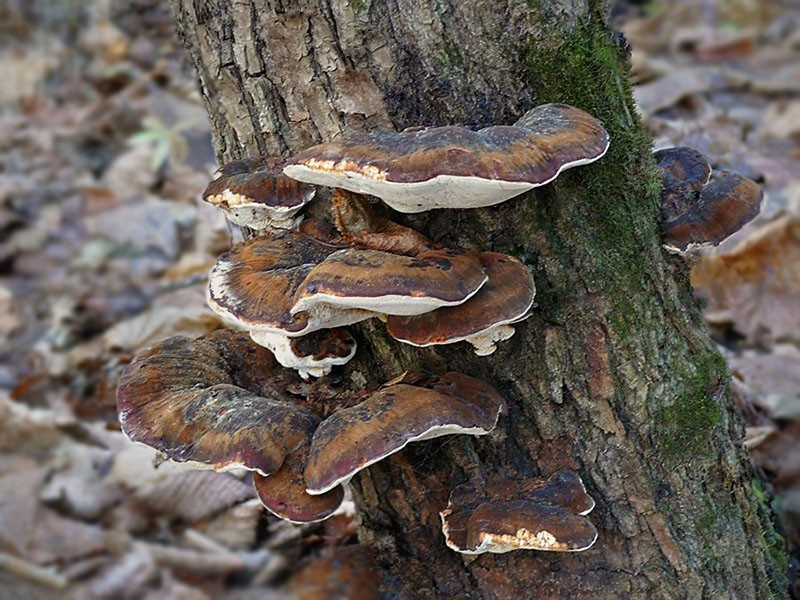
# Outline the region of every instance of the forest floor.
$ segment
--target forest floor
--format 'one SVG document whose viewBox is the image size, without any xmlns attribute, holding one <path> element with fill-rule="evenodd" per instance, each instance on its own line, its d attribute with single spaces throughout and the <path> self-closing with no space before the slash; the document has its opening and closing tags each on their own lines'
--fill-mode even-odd
<svg viewBox="0 0 800 600">
<path fill-rule="evenodd" d="M 156 0 L 10 0 L 0 7 L 0 290 L 0 596 L 4 599 L 73 598 L 236 599 L 285 597 L 285 589 L 303 584 L 309 563 L 354 540 L 355 521 L 348 511 L 322 524 L 294 527 L 263 511 L 245 473 L 213 473 L 160 462 L 154 451 L 129 442 L 118 428 L 114 391 L 121 371 L 137 350 L 173 334 L 200 335 L 222 326 L 203 299 L 206 273 L 236 237 L 221 215 L 198 199 L 216 169 L 209 127 L 192 72 L 175 37 L 167 4 Z M 620 10 L 618 23 L 630 43 L 637 102 L 658 148 L 687 144 L 706 154 L 715 165 L 759 180 L 767 195 L 763 214 L 736 235 L 696 260 L 691 274 L 697 295 L 707 301 L 706 321 L 732 369 L 734 389 L 747 423 L 745 443 L 763 476 L 796 564 L 800 542 L 800 5 L 792 0 L 701 0 L 677 3 L 664 0 Z"/>
</svg>

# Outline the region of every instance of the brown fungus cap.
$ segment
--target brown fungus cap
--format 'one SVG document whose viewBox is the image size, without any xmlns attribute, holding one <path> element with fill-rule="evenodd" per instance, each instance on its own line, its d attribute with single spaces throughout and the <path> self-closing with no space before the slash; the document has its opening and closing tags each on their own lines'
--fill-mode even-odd
<svg viewBox="0 0 800 600">
<path fill-rule="evenodd" d="M 293 225 L 292 219 L 297 212 L 313 199 L 316 191 L 314 187 L 294 180 L 282 174 L 283 159 L 267 156 L 233 161 L 220 168 L 220 176 L 209 184 L 203 194 L 203 199 L 210 204 L 224 210 L 229 220 L 235 224 L 249 227 L 258 230 L 263 230 L 270 226 L 285 227 Z"/>
<path fill-rule="evenodd" d="M 684 251 L 693 246 L 708 245 L 717 245 L 757 216 L 761 209 L 763 198 L 763 191 L 757 183 L 743 176 L 728 171 L 715 171 L 707 185 L 696 194 L 687 196 L 684 204 L 673 207 L 667 212 L 662 214 L 661 229 L 664 243 L 667 248 Z"/>
<path fill-rule="evenodd" d="M 484 435 L 493 429 L 506 403 L 488 384 L 459 373 L 447 373 L 440 376 L 411 376 L 398 380 L 411 383 L 390 383 L 358 405 L 338 411 L 323 421 L 315 432 L 305 475 L 309 494 L 321 494 L 351 479 L 355 473 L 402 449 L 410 442 L 458 433 Z"/>
<path fill-rule="evenodd" d="M 684 146 L 679 146 L 656 151 L 653 155 L 664 178 L 667 183 L 679 182 L 692 191 L 699 191 L 708 183 L 712 169 L 706 157 L 698 151 L 692 148 Z"/>
<path fill-rule="evenodd" d="M 457 306 L 441 308 L 423 315 L 406 317 L 389 315 L 386 322 L 389 333 L 396 339 L 417 346 L 425 346 L 452 343 L 465 340 L 473 344 L 477 355 L 488 355 L 495 351 L 497 342 L 508 338 L 515 332 L 511 325 L 528 317 L 534 304 L 535 288 L 532 276 L 526 267 L 516 258 L 500 253 L 486 252 L 480 254 L 480 262 L 488 277 L 487 283 L 469 300 Z"/>
<path fill-rule="evenodd" d="M 470 516 L 468 526 L 467 548 L 473 553 L 479 554 L 484 552 L 501 553 L 522 549 L 563 552 L 582 551 L 592 546 L 597 538 L 597 532 L 588 518 L 570 513 L 563 508 L 524 499 L 502 502 L 485 503 L 479 506 Z"/>
<path fill-rule="evenodd" d="M 425 236 L 413 229 L 399 224 L 378 215 L 372 202 L 364 195 L 337 188 L 333 192 L 331 199 L 331 213 L 337 228 L 345 241 L 357 247 L 411 256 L 415 256 L 421 252 L 438 249 L 438 246 Z"/>
<path fill-rule="evenodd" d="M 280 469 L 266 478 L 256 472 L 253 479 L 255 489 L 259 499 L 266 509 L 279 518 L 296 523 L 317 522 L 328 518 L 340 507 L 344 497 L 344 488 L 340 485 L 321 495 L 311 495 L 306 492 L 306 486 L 303 474 L 308 459 L 309 445 L 306 444 L 288 455 Z"/>
<path fill-rule="evenodd" d="M 599 120 L 579 109 L 562 104 L 545 104 L 532 109 L 513 126 L 495 126 L 476 131 L 454 126 L 415 129 L 402 132 L 386 131 L 352 132 L 335 141 L 309 148 L 288 161 L 283 173 L 298 180 L 377 196 L 399 212 L 412 213 L 438 208 L 471 208 L 493 205 L 553 180 L 565 169 L 592 162 L 603 156 L 608 146 L 608 135 Z"/>
<path fill-rule="evenodd" d="M 561 470 L 548 478 L 510 479 L 494 476 L 481 486 L 468 483 L 456 487 L 451 494 L 447 508 L 440 514 L 446 543 L 452 549 L 465 554 L 478 554 L 486 552 L 500 553 L 518 549 L 530 549 L 556 551 L 578 551 L 587 549 L 596 541 L 597 533 L 590 521 L 585 517 L 594 507 L 594 501 L 587 493 L 578 475 L 570 470 Z"/>
<path fill-rule="evenodd" d="M 254 342 L 271 350 L 276 359 L 282 366 L 296 370 L 303 379 L 310 377 L 321 377 L 330 373 L 333 366 L 346 364 L 355 354 L 357 346 L 355 339 L 343 328 L 335 328 L 328 330 L 316 331 L 301 337 L 291 338 L 279 333 L 264 331 L 251 331 L 250 335 Z"/>
<path fill-rule="evenodd" d="M 207 299 L 210 307 L 219 315 L 243 329 L 279 333 L 293 338 L 320 329 L 347 325 L 381 314 L 420 314 L 436 308 L 462 303 L 477 291 L 488 279 L 476 255 L 454 253 L 442 250 L 429 251 L 412 257 L 373 250 L 350 248 L 340 249 L 301 230 L 270 238 L 260 237 L 240 244 L 220 258 L 210 274 Z"/>
<path fill-rule="evenodd" d="M 313 321 L 307 313 L 292 314 L 295 293 L 314 268 L 341 247 L 332 240 L 319 238 L 316 234 L 325 235 L 324 226 L 312 221 L 305 221 L 299 232 L 287 232 L 281 236 L 255 238 L 236 246 L 220 257 L 210 274 L 207 301 L 212 310 L 228 321 L 243 329 L 279 333 L 289 336 L 301 336 L 321 328 L 349 324 L 374 316 L 366 311 L 340 311 L 326 322 Z"/>
<path fill-rule="evenodd" d="M 151 446 L 177 462 L 191 461 L 219 470 L 236 467 L 244 467 L 267 475 L 278 469 L 288 454 L 309 440 L 319 420 L 315 415 L 297 406 L 277 391 L 263 385 L 264 381 L 274 378 L 274 360 L 269 352 L 253 343 L 246 334 L 227 331 L 219 331 L 195 340 L 180 336 L 167 339 L 138 354 L 122 373 L 117 393 L 118 412 L 123 431 L 130 439 Z"/>
<path fill-rule="evenodd" d="M 660 197 L 661 208 L 660 215 L 661 221 L 669 221 L 679 216 L 686 207 L 695 204 L 697 195 L 708 182 L 711 174 L 711 166 L 706 158 L 698 151 L 689 147 L 682 146 L 664 149 L 654 152 L 653 156 L 657 161 L 662 180 L 662 187 Z"/>
<path fill-rule="evenodd" d="M 404 256 L 376 250 L 349 248 L 334 252 L 310 271 L 295 293 L 292 315 L 306 311 L 325 314 L 331 311 L 343 309 L 360 309 L 382 314 L 407 315 L 421 314 L 441 307 L 460 304 L 476 293 L 488 279 L 477 256 L 473 254 L 458 254 L 444 250 L 421 252 L 415 256 Z"/>
</svg>

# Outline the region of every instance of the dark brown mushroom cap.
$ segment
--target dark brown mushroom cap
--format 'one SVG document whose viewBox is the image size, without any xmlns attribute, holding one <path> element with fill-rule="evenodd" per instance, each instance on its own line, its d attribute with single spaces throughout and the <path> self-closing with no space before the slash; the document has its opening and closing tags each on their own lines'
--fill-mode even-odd
<svg viewBox="0 0 800 600">
<path fill-rule="evenodd" d="M 494 126 L 476 131 L 454 126 L 417 129 L 398 133 L 391 131 L 352 132 L 335 141 L 309 148 L 289 160 L 284 170 L 286 174 L 299 180 L 377 196 L 400 212 L 418 212 L 435 208 L 469 208 L 497 203 L 552 180 L 564 169 L 591 162 L 603 156 L 608 146 L 608 135 L 598 120 L 579 109 L 562 104 L 547 104 L 532 109 L 513 126 Z"/>
<path fill-rule="evenodd" d="M 358 405 L 338 411 L 321 423 L 314 436 L 305 475 L 309 494 L 320 494 L 349 479 L 357 472 L 405 447 L 409 442 L 456 433 L 482 435 L 493 429 L 506 403 L 488 384 L 458 373 L 448 373 L 441 376 L 429 376 L 419 379 L 416 385 L 396 383 L 383 388 Z"/>
<path fill-rule="evenodd" d="M 256 204 L 274 208 L 290 209 L 294 212 L 309 202 L 315 194 L 315 188 L 283 175 L 282 170 L 284 161 L 280 158 L 264 156 L 233 161 L 220 168 L 220 176 L 209 184 L 203 194 L 203 199 L 213 205 L 222 208 L 230 209 L 249 204 Z"/>
<path fill-rule="evenodd" d="M 709 244 L 716 245 L 734 233 L 759 214 L 763 199 L 763 190 L 753 181 L 735 173 L 724 171 L 718 171 L 713 174 L 709 183 L 700 191 L 698 196 L 690 196 L 687 203 L 675 211 L 676 217 L 662 220 L 661 229 L 665 246 L 683 251 L 693 244 Z"/>
<path fill-rule="evenodd" d="M 306 486 L 303 474 L 308 457 L 309 445 L 304 445 L 287 456 L 279 470 L 267 477 L 255 473 L 253 480 L 255 489 L 261 503 L 272 513 L 282 519 L 297 523 L 305 523 L 321 521 L 331 516 L 342 503 L 344 496 L 343 486 L 337 486 L 323 495 L 311 495 L 306 492 Z"/>
<path fill-rule="evenodd" d="M 657 150 L 653 155 L 658 164 L 663 176 L 668 177 L 670 181 L 681 181 L 693 191 L 699 191 L 708 183 L 711 173 L 711 166 L 705 156 L 698 151 L 689 147 L 681 146 Z"/>
<path fill-rule="evenodd" d="M 660 196 L 661 206 L 660 221 L 669 221 L 681 215 L 687 206 L 691 206 L 696 203 L 697 193 L 708 183 L 711 173 L 711 166 L 705 157 L 698 151 L 688 147 L 682 146 L 660 150 L 654 153 L 662 178 L 662 188 Z"/>
<path fill-rule="evenodd" d="M 487 279 L 476 254 L 458 254 L 443 250 L 423 252 L 413 256 L 396 255 L 375 250 L 348 248 L 333 253 L 311 270 L 296 290 L 293 314 L 308 310 L 319 303 L 354 309 L 363 309 L 385 314 L 419 314 L 444 306 L 462 303 L 479 290 Z"/>
<path fill-rule="evenodd" d="M 290 314 L 294 302 L 293 298 L 296 290 L 315 266 L 337 250 L 335 246 L 301 232 L 289 232 L 279 237 L 258 237 L 238 245 L 219 258 L 209 277 L 208 300 L 209 306 L 224 318 L 250 330 L 270 329 L 288 334 L 301 334 L 308 326 L 307 314 Z"/>
<path fill-rule="evenodd" d="M 563 469 L 551 475 L 547 480 L 538 478 L 515 480 L 494 476 L 489 479 L 492 499 L 507 501 L 522 498 L 559 506 L 579 515 L 586 515 L 594 509 L 595 503 L 592 497 L 588 494 L 582 481 L 575 471 L 568 469 Z"/>
<path fill-rule="evenodd" d="M 594 501 L 587 493 L 578 475 L 574 471 L 563 469 L 547 478 L 509 479 L 497 475 L 490 477 L 481 487 L 471 483 L 459 485 L 452 491 L 447 507 L 441 514 L 444 535 L 447 545 L 458 552 L 473 554 L 488 552 L 503 552 L 523 548 L 544 550 L 571 551 L 583 550 L 592 545 L 596 538 L 596 531 L 585 515 L 594 508 Z"/>
<path fill-rule="evenodd" d="M 403 226 L 388 219 L 378 216 L 373 205 L 366 196 L 338 188 L 331 195 L 331 213 L 336 227 L 346 242 L 357 247 L 411 256 L 415 256 L 421 252 L 438 249 L 439 247 L 425 236 L 411 228 Z"/>
<path fill-rule="evenodd" d="M 460 255 L 445 251 L 430 251 L 413 257 L 372 250 L 339 247 L 306 233 L 306 228 L 280 236 L 258 237 L 240 244 L 221 256 L 210 274 L 207 299 L 210 307 L 219 315 L 245 329 L 280 333 L 293 337 L 306 334 L 317 329 L 350 324 L 373 316 L 377 313 L 396 314 L 418 314 L 443 306 L 460 303 L 475 293 L 487 279 L 476 255 L 466 254 Z"/>
<path fill-rule="evenodd" d="M 195 340 L 180 336 L 167 339 L 140 353 L 123 371 L 117 393 L 118 412 L 123 431 L 131 440 L 147 444 L 178 462 L 191 461 L 204 464 L 219 470 L 240 465 L 267 475 L 278 469 L 287 455 L 310 438 L 319 420 L 315 415 L 298 407 L 277 391 L 263 385 L 274 373 L 274 361 L 270 353 L 251 342 L 247 334 L 221 331 Z"/>
<path fill-rule="evenodd" d="M 467 548 L 474 549 L 475 553 L 486 552 L 505 552 L 520 549 L 528 549 L 565 552 L 585 550 L 592 546 L 597 538 L 597 531 L 589 520 L 585 517 L 573 514 L 563 508 L 526 499 L 482 504 L 470 516 L 468 522 Z"/>
<path fill-rule="evenodd" d="M 450 343 L 462 340 L 496 326 L 518 322 L 529 315 L 534 302 L 535 286 L 530 272 L 518 259 L 504 254 L 489 252 L 480 253 L 480 262 L 488 277 L 486 284 L 467 301 L 457 306 L 441 308 L 419 316 L 388 316 L 386 323 L 389 332 L 395 339 L 418 346 Z"/>
</svg>

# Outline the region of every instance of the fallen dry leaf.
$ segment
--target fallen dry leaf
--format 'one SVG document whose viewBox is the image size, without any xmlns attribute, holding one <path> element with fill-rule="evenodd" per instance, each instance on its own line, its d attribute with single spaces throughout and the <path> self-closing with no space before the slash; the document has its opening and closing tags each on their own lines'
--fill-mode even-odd
<svg viewBox="0 0 800 600">
<path fill-rule="evenodd" d="M 254 493 L 252 486 L 227 473 L 218 473 L 202 470 L 188 470 L 176 474 L 159 482 L 138 489 L 134 495 L 137 504 L 162 517 L 179 518 L 187 522 L 192 523 L 208 518 L 237 503 L 253 497 Z"/>
<path fill-rule="evenodd" d="M 727 311 L 736 330 L 754 342 L 776 341 L 800 338 L 800 217 L 786 216 L 764 226 L 729 253 L 703 256 L 692 268 L 691 280 L 697 294 L 708 300 L 708 309 L 715 312 Z"/>
<path fill-rule="evenodd" d="M 754 403 L 763 408 L 771 418 L 777 419 L 800 420 L 800 351 L 795 346 L 784 345 L 769 353 L 758 354 L 750 352 L 743 355 L 730 358 L 729 363 L 733 374 L 741 378 L 753 393 Z"/>
<path fill-rule="evenodd" d="M 776 138 L 797 136 L 800 132 L 800 100 L 791 100 L 793 101 L 771 103 L 764 115 L 761 134 L 767 137 L 776 137 Z"/>
<path fill-rule="evenodd" d="M 743 83 L 743 78 L 735 77 L 732 73 L 715 66 L 693 67 L 677 69 L 658 79 L 638 86 L 634 90 L 634 96 L 637 105 L 642 114 L 646 116 L 671 106 L 691 95 L 732 88 Z"/>
<path fill-rule="evenodd" d="M 199 305 L 195 304 L 182 307 L 174 306 L 155 307 L 137 316 L 118 323 L 107 330 L 104 334 L 105 347 L 110 350 L 137 350 L 174 335 L 182 335 L 190 337 L 198 337 L 220 328 L 223 322 L 205 304 Z"/>
</svg>

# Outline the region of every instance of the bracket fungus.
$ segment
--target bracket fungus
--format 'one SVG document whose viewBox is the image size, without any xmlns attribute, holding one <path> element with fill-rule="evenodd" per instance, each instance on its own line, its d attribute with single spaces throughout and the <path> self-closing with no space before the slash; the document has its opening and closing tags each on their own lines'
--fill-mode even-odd
<svg viewBox="0 0 800 600">
<path fill-rule="evenodd" d="M 484 356 L 494 352 L 497 343 L 511 337 L 515 333 L 512 325 L 528 317 L 534 304 L 535 286 L 530 272 L 518 259 L 504 254 L 489 252 L 480 253 L 480 261 L 488 277 L 488 282 L 471 298 L 458 306 L 441 308 L 423 315 L 407 317 L 389 316 L 386 321 L 388 331 L 395 339 L 417 346 L 452 343 L 464 340 L 472 344 L 477 355 Z"/>
<path fill-rule="evenodd" d="M 204 193 L 205 200 L 225 210 L 231 222 L 263 232 L 223 253 L 210 274 L 206 298 L 211 309 L 244 332 L 219 331 L 195 340 L 173 337 L 140 353 L 123 372 L 118 391 L 118 407 L 123 430 L 131 439 L 152 446 L 174 460 L 196 462 L 219 470 L 239 466 L 252 470 L 256 492 L 265 508 L 281 518 L 302 523 L 326 519 L 342 504 L 345 484 L 358 472 L 417 441 L 453 434 L 485 435 L 495 428 L 506 404 L 490 385 L 454 371 L 439 375 L 404 373 L 371 393 L 349 389 L 338 380 L 301 384 L 296 374 L 284 375 L 274 362 L 298 371 L 299 378 L 320 377 L 354 357 L 357 343 L 341 326 L 380 316 L 395 339 L 418 346 L 469 341 L 478 355 L 488 355 L 515 332 L 512 325 L 531 315 L 536 289 L 530 271 L 517 258 L 493 252 L 456 252 L 443 249 L 420 232 L 378 216 L 362 193 L 375 195 L 400 212 L 414 213 L 436 208 L 467 208 L 493 205 L 553 180 L 563 170 L 600 159 L 610 143 L 601 122 L 578 108 L 551 103 L 532 109 L 511 126 L 496 126 L 474 131 L 461 127 L 418 128 L 401 132 L 352 133 L 298 154 L 281 172 L 282 160 L 266 157 L 229 162 Z M 563 471 L 546 480 L 489 480 L 483 488 L 465 484 L 455 489 L 441 517 L 448 546 L 464 553 L 503 552 L 523 547 L 572 552 L 590 547 L 598 535 L 585 515 L 595 506 L 575 472 Z M 314 187 L 293 180 L 335 186 L 330 208 L 338 233 L 325 221 L 295 216 L 315 195 Z M 305 396 L 299 402 L 283 392 Z"/>
<path fill-rule="evenodd" d="M 706 159 L 697 151 L 685 146 L 658 151 L 654 155 L 662 172 L 662 182 L 660 226 L 664 244 L 669 250 L 681 253 L 698 247 L 717 245 L 741 228 L 759 214 L 764 196 L 763 191 L 757 183 L 738 174 L 726 171 L 712 171 Z"/>
<path fill-rule="evenodd" d="M 447 508 L 440 513 L 442 528 L 447 546 L 462 554 L 502 553 L 523 549 L 565 552 L 582 551 L 592 546 L 597 538 L 597 531 L 586 516 L 595 506 L 577 474 L 570 470 L 562 470 L 545 479 L 510 480 L 496 476 L 489 479 L 483 487 L 469 483 L 460 485 L 453 490 Z"/>
<path fill-rule="evenodd" d="M 247 331 L 266 331 L 291 336 L 300 336 L 319 329 L 342 326 L 372 317 L 373 313 L 360 310 L 342 311 L 316 319 L 308 314 L 293 314 L 294 294 L 314 267 L 342 247 L 304 232 L 309 226 L 307 220 L 299 232 L 287 232 L 275 237 L 259 237 L 237 245 L 219 258 L 210 275 L 207 296 L 208 305 L 224 319 Z"/>
<path fill-rule="evenodd" d="M 295 214 L 312 200 L 316 192 L 313 186 L 301 183 L 282 174 L 283 160 L 271 157 L 259 157 L 229 162 L 220 169 L 220 176 L 209 184 L 203 194 L 203 199 L 210 204 L 223 210 L 232 223 L 261 231 L 270 227 L 292 229 L 296 223 Z"/>
<path fill-rule="evenodd" d="M 312 495 L 307 492 L 304 473 L 309 451 L 309 444 L 305 444 L 287 456 L 281 467 L 277 472 L 265 477 L 256 472 L 253 478 L 254 486 L 258 497 L 264 507 L 277 517 L 296 523 L 307 523 L 320 521 L 328 518 L 339 508 L 344 498 L 344 487 L 339 485 L 320 495 Z"/>
<path fill-rule="evenodd" d="M 378 216 L 366 196 L 337 188 L 333 192 L 331 198 L 331 212 L 336 228 L 346 242 L 357 247 L 383 251 L 399 254 L 413 256 L 425 251 L 438 249 L 438 246 L 425 236 L 413 229 Z"/>
<path fill-rule="evenodd" d="M 490 432 L 495 426 L 506 403 L 488 384 L 462 374 L 452 372 L 437 376 L 407 374 L 391 381 L 360 404 L 338 411 L 323 421 L 314 433 L 308 464 L 304 472 L 309 494 L 322 494 L 342 483 L 346 483 L 359 471 L 401 450 L 411 442 L 452 434 L 484 435 Z"/>
<path fill-rule="evenodd" d="M 241 466 L 268 476 L 280 467 L 286 456 L 308 440 L 319 422 L 316 415 L 304 409 L 264 383 L 274 379 L 274 361 L 270 353 L 253 343 L 246 334 L 227 331 L 218 331 L 195 340 L 180 336 L 167 339 L 138 354 L 122 373 L 117 393 L 118 413 L 123 432 L 133 441 L 151 446 L 177 462 L 192 461 L 219 471 Z"/>
<path fill-rule="evenodd" d="M 412 257 L 374 250 L 350 248 L 335 252 L 311 270 L 294 294 L 295 302 L 291 310 L 292 314 L 308 312 L 314 315 L 328 315 L 339 309 L 365 310 L 388 315 L 418 315 L 439 308 L 463 303 L 476 293 L 488 279 L 476 255 L 455 253 L 444 250 L 431 250 Z"/>
<path fill-rule="evenodd" d="M 274 332 L 293 337 L 304 335 L 316 330 L 347 325 L 381 314 L 412 315 L 463 302 L 477 292 L 488 279 L 476 255 L 434 250 L 412 257 L 374 250 L 351 248 L 339 249 L 302 232 L 285 232 L 281 237 L 259 237 L 238 245 L 220 257 L 209 278 L 208 303 L 220 316 L 246 330 Z"/>
<path fill-rule="evenodd" d="M 609 138 L 600 121 L 582 110 L 563 104 L 546 104 L 531 109 L 512 126 L 494 126 L 475 131 L 462 127 L 449 126 L 416 129 L 399 132 L 384 130 L 348 133 L 336 140 L 306 149 L 289 160 L 284 168 L 285 174 L 300 181 L 377 196 L 398 212 L 413 213 L 439 208 L 473 208 L 493 205 L 550 182 L 566 169 L 592 162 L 602 157 L 608 148 Z"/>
</svg>

